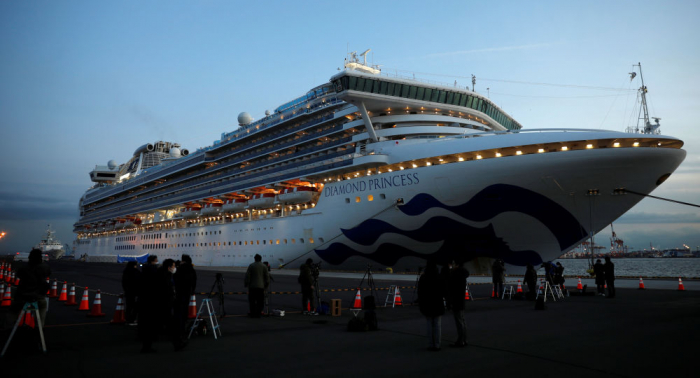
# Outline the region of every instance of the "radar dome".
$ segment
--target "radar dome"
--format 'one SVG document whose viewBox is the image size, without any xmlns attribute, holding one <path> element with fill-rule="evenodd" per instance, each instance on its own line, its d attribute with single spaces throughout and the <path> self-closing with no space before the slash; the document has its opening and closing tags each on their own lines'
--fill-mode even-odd
<svg viewBox="0 0 700 378">
<path fill-rule="evenodd" d="M 248 113 L 247 112 L 243 112 L 238 115 L 238 122 L 240 126 L 244 126 L 249 124 L 253 121 L 253 117 Z"/>
<path fill-rule="evenodd" d="M 170 157 L 174 158 L 178 158 L 181 156 L 181 152 L 179 148 L 174 147 L 172 148 L 171 148 L 169 152 L 170 156 Z"/>
<path fill-rule="evenodd" d="M 116 161 L 112 160 L 109 160 L 107 164 L 107 165 L 110 170 L 114 170 L 118 165 L 117 165 Z"/>
<path fill-rule="evenodd" d="M 265 113 L 266 116 L 269 116 L 271 114 L 270 110 L 266 110 Z"/>
</svg>

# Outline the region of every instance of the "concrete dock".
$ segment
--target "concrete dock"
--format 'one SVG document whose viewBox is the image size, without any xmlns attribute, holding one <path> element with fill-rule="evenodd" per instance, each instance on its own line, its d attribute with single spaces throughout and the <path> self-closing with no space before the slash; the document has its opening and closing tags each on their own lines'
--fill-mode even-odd
<svg viewBox="0 0 700 378">
<path fill-rule="evenodd" d="M 377 303 L 383 305 L 389 285 L 402 286 L 403 308 L 378 308 L 379 330 L 372 332 L 347 332 L 347 325 L 353 314 L 346 309 L 352 302 L 363 274 L 321 272 L 320 287 L 322 300 L 341 299 L 344 308 L 341 317 L 301 315 L 296 271 L 273 271 L 272 291 L 287 293 L 272 295 L 271 307 L 286 310 L 285 317 L 247 318 L 247 298 L 243 284 L 244 271 L 240 269 L 198 269 L 197 291 L 205 292 L 211 290 L 216 272 L 223 272 L 226 317 L 220 320 L 223 336 L 217 340 L 210 334 L 193 337 L 185 349 L 176 352 L 164 336 L 154 346 L 158 353 L 141 355 L 135 327 L 109 324 L 116 307 L 117 297 L 109 294 L 120 294 L 122 265 L 51 262 L 52 278 L 102 291 L 103 318 L 89 318 L 82 313 L 51 298 L 45 331 L 48 353 L 44 355 L 38 346 L 38 333 L 25 329 L 16 335 L 0 365 L 3 377 L 41 377 L 55 375 L 94 377 L 129 376 L 280 376 L 464 376 L 613 377 L 697 376 L 692 359 L 700 333 L 700 288 L 697 281 L 684 281 L 686 291 L 677 291 L 678 280 L 645 280 L 646 290 L 638 290 L 638 279 L 617 280 L 618 297 L 573 296 L 557 302 L 548 301 L 546 310 L 539 312 L 531 301 L 490 299 L 491 289 L 488 277 L 470 277 L 472 295 L 477 299 L 466 304 L 469 347 L 454 349 L 448 347 L 456 338 L 454 321 L 449 311 L 442 319 L 443 349 L 438 352 L 427 352 L 426 324 L 417 307 L 412 305 L 415 276 L 375 274 L 374 281 L 379 290 Z M 0 311 L 0 342 L 4 345 L 15 319 L 6 308 Z M 568 278 L 566 287 L 575 288 L 577 280 Z M 515 282 L 519 277 L 509 277 L 508 282 Z M 581 280 L 591 288 L 594 283 Z M 197 295 L 198 303 L 206 296 Z M 95 297 L 91 291 L 90 306 Z"/>
</svg>

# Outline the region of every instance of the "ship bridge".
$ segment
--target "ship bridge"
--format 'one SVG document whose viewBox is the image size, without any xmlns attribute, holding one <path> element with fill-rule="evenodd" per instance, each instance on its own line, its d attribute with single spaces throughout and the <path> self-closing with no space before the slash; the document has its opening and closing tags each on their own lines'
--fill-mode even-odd
<svg viewBox="0 0 700 378">
<path fill-rule="evenodd" d="M 355 105 L 361 110 L 365 108 L 368 114 L 374 115 L 395 115 L 408 114 L 439 115 L 466 118 L 479 123 L 495 131 L 518 130 L 523 127 L 504 111 L 488 99 L 474 92 L 456 86 L 452 87 L 396 77 L 373 74 L 348 69 L 330 78 L 339 99 Z"/>
</svg>

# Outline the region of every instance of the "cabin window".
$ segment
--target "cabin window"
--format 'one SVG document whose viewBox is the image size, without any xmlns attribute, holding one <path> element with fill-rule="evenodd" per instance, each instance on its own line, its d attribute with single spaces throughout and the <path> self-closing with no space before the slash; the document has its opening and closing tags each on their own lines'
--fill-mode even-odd
<svg viewBox="0 0 700 378">
<path fill-rule="evenodd" d="M 422 87 L 418 87 L 417 89 L 417 93 L 416 98 L 419 100 L 423 100 L 423 99 L 425 95 L 425 88 Z"/>
<path fill-rule="evenodd" d="M 419 89 L 415 86 L 410 86 L 409 94 L 409 98 L 414 99 L 415 99 L 417 94 L 417 89 Z"/>
<path fill-rule="evenodd" d="M 408 94 L 411 86 L 407 85 L 402 85 L 401 93 L 401 97 L 405 97 L 404 98 L 408 97 Z"/>
<path fill-rule="evenodd" d="M 355 199 L 356 204 L 357 203 L 361 202 L 361 199 L 358 195 Z"/>
<path fill-rule="evenodd" d="M 453 100 L 454 94 L 453 92 L 448 92 L 447 95 L 446 103 L 451 104 Z"/>
<path fill-rule="evenodd" d="M 380 94 L 385 95 L 388 93 L 388 83 L 384 81 L 381 81 L 380 83 L 380 87 L 379 92 Z"/>
<path fill-rule="evenodd" d="M 373 195 L 368 195 L 367 198 L 368 201 L 373 201 Z"/>
<path fill-rule="evenodd" d="M 440 90 L 438 92 L 439 94 L 438 101 L 436 102 L 445 103 L 446 96 L 446 92 L 442 90 Z"/>
</svg>

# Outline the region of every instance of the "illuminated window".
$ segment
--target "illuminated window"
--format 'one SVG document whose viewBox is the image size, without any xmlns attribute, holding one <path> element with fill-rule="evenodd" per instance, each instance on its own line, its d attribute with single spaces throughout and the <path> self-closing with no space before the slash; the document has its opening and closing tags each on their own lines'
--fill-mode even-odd
<svg viewBox="0 0 700 378">
<path fill-rule="evenodd" d="M 501 157 L 502 156 L 501 153 L 497 152 L 495 156 L 497 157 Z"/>
<path fill-rule="evenodd" d="M 313 244 L 314 243 L 314 239 L 313 238 L 309 238 L 309 243 Z"/>
<path fill-rule="evenodd" d="M 276 241 L 277 246 L 278 245 L 280 244 L 280 240 L 278 238 Z"/>
<path fill-rule="evenodd" d="M 361 199 L 359 196 L 355 198 L 355 202 L 358 203 L 362 200 Z"/>
<path fill-rule="evenodd" d="M 294 244 L 295 243 L 295 239 L 293 239 L 295 238 L 291 239 L 291 243 Z"/>
<path fill-rule="evenodd" d="M 544 149 L 540 148 L 539 150 L 538 148 L 538 153 L 543 153 L 546 151 Z"/>
<path fill-rule="evenodd" d="M 613 145 L 613 147 L 620 147 L 620 143 L 619 142 L 615 142 Z"/>
<path fill-rule="evenodd" d="M 516 155 L 522 155 L 522 151 L 516 151 Z"/>
<path fill-rule="evenodd" d="M 367 197 L 368 201 L 373 201 L 373 195 L 368 195 Z"/>
<path fill-rule="evenodd" d="M 593 145 L 591 144 L 587 144 L 586 147 L 588 149 L 592 149 L 593 147 Z"/>
<path fill-rule="evenodd" d="M 563 151 L 567 151 L 568 149 L 568 147 L 566 146 L 562 146 L 561 149 Z"/>
<path fill-rule="evenodd" d="M 633 145 L 633 147 L 638 147 L 639 146 L 639 142 L 634 142 Z"/>
</svg>

